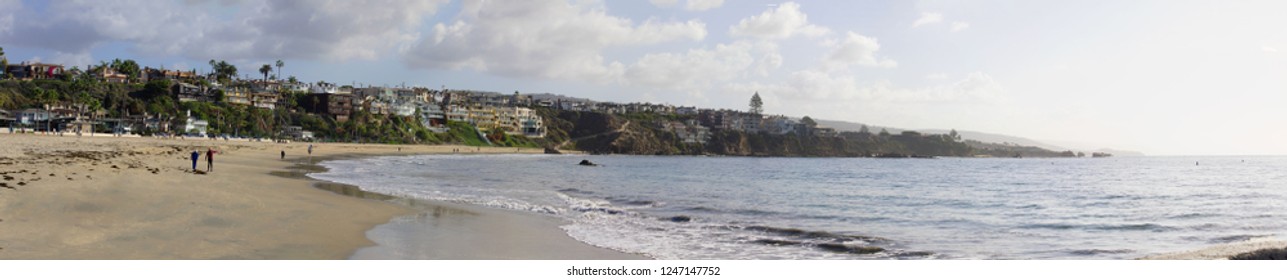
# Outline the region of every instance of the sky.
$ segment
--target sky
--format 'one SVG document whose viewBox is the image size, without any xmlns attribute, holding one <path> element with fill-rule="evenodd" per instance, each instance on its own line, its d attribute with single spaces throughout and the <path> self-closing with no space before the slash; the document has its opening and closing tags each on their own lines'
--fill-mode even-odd
<svg viewBox="0 0 1287 280">
<path fill-rule="evenodd" d="M 1287 29 L 1287 1 L 993 1 L 832 1 L 616 0 L 311 1 L 189 0 L 165 1 L 38 1 L 0 0 L 0 43 L 11 62 L 38 61 L 81 66 L 126 57 L 149 67 L 209 71 L 208 60 L 225 60 L 238 66 L 241 74 L 256 78 L 258 66 L 283 60 L 282 76 L 360 86 L 404 85 L 503 92 L 552 93 L 616 102 L 646 102 L 746 110 L 752 93 L 763 96 L 765 113 L 848 121 L 910 129 L 955 129 L 1014 135 L 1074 148 L 1110 148 L 1139 151 L 1152 155 L 1287 155 Z"/>
</svg>

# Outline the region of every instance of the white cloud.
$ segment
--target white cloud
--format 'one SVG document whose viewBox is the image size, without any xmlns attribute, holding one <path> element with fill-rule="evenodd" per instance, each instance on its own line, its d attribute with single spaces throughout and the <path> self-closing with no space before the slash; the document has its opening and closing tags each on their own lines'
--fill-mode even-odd
<svg viewBox="0 0 1287 280">
<path fill-rule="evenodd" d="M 62 52 L 56 52 L 53 58 L 49 60 L 50 63 L 63 64 L 69 69 L 72 67 L 82 67 L 97 63 L 88 52 L 66 53 Z"/>
<path fill-rule="evenodd" d="M 433 40 L 423 40 L 404 53 L 409 66 L 420 68 L 467 69 L 509 76 L 567 79 L 606 83 L 618 80 L 625 70 L 625 65 L 615 61 L 609 62 L 601 54 L 606 48 L 636 46 L 687 40 L 696 41 L 706 37 L 705 24 L 699 21 L 682 22 L 650 20 L 637 24 L 628 19 L 607 15 L 603 7 L 593 3 L 571 3 L 561 0 L 503 2 L 465 1 L 460 19 L 449 25 L 440 23 L 434 26 Z"/>
<path fill-rule="evenodd" d="M 722 6 L 724 0 L 685 0 L 684 9 L 688 11 L 703 11 L 713 9 Z M 669 8 L 677 6 L 680 0 L 649 0 L 650 3 L 659 8 Z"/>
<path fill-rule="evenodd" d="M 846 37 L 841 42 L 829 41 L 823 45 L 829 45 L 835 48 L 827 55 L 825 62 L 834 66 L 838 63 L 840 66 L 855 65 L 874 67 L 891 68 L 897 66 L 897 62 L 890 59 L 877 57 L 876 53 L 880 48 L 880 46 L 875 38 L 868 37 L 852 32 L 847 32 Z"/>
<path fill-rule="evenodd" d="M 770 71 L 781 67 L 783 63 L 783 57 L 776 49 L 775 45 L 772 51 L 766 51 L 757 62 L 756 74 L 757 74 L 761 77 L 768 77 Z"/>
<path fill-rule="evenodd" d="M 658 7 L 667 8 L 675 6 L 678 2 L 680 0 L 649 0 L 653 5 Z"/>
<path fill-rule="evenodd" d="M 730 85 L 726 90 L 738 92 L 758 91 L 762 94 L 771 94 L 781 99 L 792 100 L 799 104 L 861 101 L 885 104 L 910 103 L 984 102 L 993 103 L 1003 100 L 1004 88 L 987 74 L 975 72 L 960 80 L 916 88 L 899 87 L 888 81 L 878 81 L 862 85 L 854 76 L 841 72 L 831 72 L 815 70 L 800 70 L 792 73 L 784 83 L 774 84 L 748 83 Z"/>
<path fill-rule="evenodd" d="M 751 74 L 761 74 L 781 66 L 781 57 L 775 44 L 764 42 L 753 43 L 746 41 L 740 41 L 728 44 L 720 44 L 710 49 L 693 49 L 683 53 L 664 53 L 648 54 L 642 57 L 628 68 L 624 75 L 626 84 L 656 88 L 680 89 L 693 91 L 703 89 L 712 85 L 726 82 L 745 77 Z"/>
<path fill-rule="evenodd" d="M 414 41 L 424 19 L 433 15 L 445 0 L 427 1 L 319 1 L 290 0 L 246 3 L 222 1 L 161 1 L 118 0 L 114 1 L 53 1 L 43 12 L 19 14 L 19 28 L 8 34 L 0 33 L 0 41 L 18 41 L 22 44 L 69 53 L 85 52 L 100 44 L 111 42 L 131 43 L 135 51 L 145 54 L 180 55 L 203 60 L 211 58 L 237 60 L 296 58 L 339 60 L 355 59 L 373 59 Z M 230 5 L 242 12 L 232 14 L 220 13 L 223 8 L 209 5 Z"/>
<path fill-rule="evenodd" d="M 938 13 L 928 12 L 924 12 L 926 13 L 922 13 L 921 17 L 916 20 L 912 25 L 913 28 L 929 24 L 935 24 L 941 22 L 943 18 L 942 14 Z"/>
<path fill-rule="evenodd" d="M 1273 47 L 1265 45 L 1266 46 L 1262 46 L 1261 49 L 1263 52 L 1270 53 L 1275 53 L 1279 51 L 1279 50 Z"/>
<path fill-rule="evenodd" d="M 0 0 L 0 7 L 5 7 L 4 9 L 0 9 L 0 36 L 11 31 L 14 24 L 15 16 L 16 13 L 23 9 L 21 1 L 17 0 Z"/>
<path fill-rule="evenodd" d="M 724 1 L 722 0 L 687 0 L 686 4 L 685 9 L 691 11 L 703 11 L 720 7 Z"/>
<path fill-rule="evenodd" d="M 735 37 L 750 37 L 762 39 L 784 39 L 799 35 L 810 37 L 818 37 L 831 33 L 828 28 L 808 23 L 807 15 L 800 11 L 800 5 L 793 2 L 788 2 L 780 5 L 775 9 L 768 10 L 759 15 L 743 19 L 736 25 L 730 27 L 730 34 Z"/>
<path fill-rule="evenodd" d="M 970 23 L 961 21 L 956 21 L 951 24 L 950 30 L 953 32 L 956 32 L 964 30 L 970 27 Z"/>
<path fill-rule="evenodd" d="M 926 80 L 944 80 L 948 78 L 948 75 L 944 73 L 935 73 L 927 75 L 925 77 Z"/>
</svg>

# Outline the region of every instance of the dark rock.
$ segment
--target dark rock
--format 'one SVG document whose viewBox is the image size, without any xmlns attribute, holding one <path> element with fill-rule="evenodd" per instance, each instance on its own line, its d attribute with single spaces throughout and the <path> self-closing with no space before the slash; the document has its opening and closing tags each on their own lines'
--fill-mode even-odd
<svg viewBox="0 0 1287 280">
<path fill-rule="evenodd" d="M 1231 260 L 1287 260 L 1287 248 L 1268 248 L 1270 249 L 1265 249 L 1239 254 L 1229 258 Z"/>
<path fill-rule="evenodd" d="M 544 149 L 544 153 L 547 154 L 560 154 L 562 153 L 558 150 L 552 147 L 545 147 Z"/>
<path fill-rule="evenodd" d="M 833 243 L 824 243 L 815 245 L 817 248 L 836 253 L 861 254 L 871 254 L 883 252 L 883 248 L 871 246 L 856 246 Z"/>
<path fill-rule="evenodd" d="M 886 241 L 883 238 L 857 235 L 847 235 L 821 231 L 807 231 L 799 229 L 789 228 L 781 228 L 762 226 L 749 226 L 744 228 L 745 230 L 765 232 L 765 233 L 802 238 L 815 239 L 829 239 L 836 242 L 843 242 L 859 240 L 869 242 Z"/>
<path fill-rule="evenodd" d="M 595 166 L 598 165 L 589 161 L 590 160 L 583 159 L 579 164 L 579 165 L 586 166 Z"/>
<path fill-rule="evenodd" d="M 907 252 L 903 252 L 895 254 L 894 257 L 899 258 L 907 258 L 928 257 L 934 255 L 934 252 L 922 251 L 911 251 Z"/>
<path fill-rule="evenodd" d="M 775 246 L 792 246 L 804 244 L 802 242 L 794 241 L 781 240 L 769 239 L 759 239 L 752 242 L 759 244 Z"/>
</svg>

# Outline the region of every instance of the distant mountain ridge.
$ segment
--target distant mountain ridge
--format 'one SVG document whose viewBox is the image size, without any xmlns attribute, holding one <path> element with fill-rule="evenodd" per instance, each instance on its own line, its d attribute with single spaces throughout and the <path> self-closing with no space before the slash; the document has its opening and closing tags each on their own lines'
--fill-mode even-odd
<svg viewBox="0 0 1287 280">
<path fill-rule="evenodd" d="M 1021 137 L 1006 135 L 982 132 L 963 130 L 957 130 L 962 139 L 978 141 L 988 143 L 1011 144 L 1022 146 L 1029 146 L 1036 147 L 1053 151 L 1066 151 L 1070 150 L 1084 152 L 1088 154 L 1092 152 L 1105 152 L 1110 153 L 1116 156 L 1144 156 L 1144 154 L 1139 152 L 1102 148 L 1093 150 L 1089 149 L 1074 149 L 1053 145 L 1030 139 Z M 872 133 L 876 133 L 883 129 L 887 130 L 889 133 L 897 134 L 910 129 L 905 129 L 852 122 L 815 119 L 819 126 L 830 127 L 840 131 L 859 131 L 865 124 Z M 933 134 L 946 134 L 950 132 L 950 129 L 921 129 L 911 131 Z"/>
</svg>

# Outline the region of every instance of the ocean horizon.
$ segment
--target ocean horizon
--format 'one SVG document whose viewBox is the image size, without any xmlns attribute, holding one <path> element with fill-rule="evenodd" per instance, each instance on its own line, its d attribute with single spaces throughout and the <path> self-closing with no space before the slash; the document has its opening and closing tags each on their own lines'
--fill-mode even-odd
<svg viewBox="0 0 1287 280">
<path fill-rule="evenodd" d="M 604 155 L 416 155 L 346 159 L 321 162 L 329 171 L 309 174 L 313 178 L 358 186 L 364 190 L 405 198 L 458 203 L 533 213 L 563 220 L 565 234 L 589 245 L 661 259 L 1128 259 L 1203 248 L 1258 238 L 1273 238 L 1287 231 L 1287 209 L 1273 206 L 1287 196 L 1287 156 L 1165 156 L 1093 158 L 951 158 L 929 159 L 818 158 L 774 158 Z M 396 258 L 417 258 L 415 252 L 405 252 Z M 600 166 L 577 166 L 585 158 Z M 381 246 L 399 246 L 385 241 L 373 238 Z"/>
</svg>

